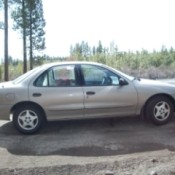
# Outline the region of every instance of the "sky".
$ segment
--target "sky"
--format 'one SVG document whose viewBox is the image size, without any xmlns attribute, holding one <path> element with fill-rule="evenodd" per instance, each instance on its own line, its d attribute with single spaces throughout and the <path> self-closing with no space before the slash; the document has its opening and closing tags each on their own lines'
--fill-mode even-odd
<svg viewBox="0 0 175 175">
<path fill-rule="evenodd" d="M 88 42 L 90 46 L 98 45 L 98 40 L 102 41 L 103 46 L 109 47 L 110 42 L 114 42 L 118 47 L 119 51 L 133 51 L 145 49 L 149 51 L 160 50 L 163 45 L 168 48 L 172 47 L 175 48 L 175 0 L 43 0 L 44 16 L 46 23 L 45 31 L 46 33 L 46 50 L 42 53 L 51 56 L 68 56 L 69 54 L 70 46 L 83 41 Z M 22 58 L 22 41 L 19 33 L 9 28 L 9 55 L 15 58 Z M 3 58 L 3 30 L 0 30 L 0 58 Z M 0 21 L 3 21 L 3 13 L 0 13 Z"/>
</svg>

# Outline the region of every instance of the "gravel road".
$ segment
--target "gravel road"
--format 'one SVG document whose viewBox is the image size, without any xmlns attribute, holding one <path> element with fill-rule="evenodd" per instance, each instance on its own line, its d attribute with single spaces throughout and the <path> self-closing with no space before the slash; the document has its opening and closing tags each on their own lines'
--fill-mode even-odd
<svg viewBox="0 0 175 175">
<path fill-rule="evenodd" d="M 104 119 L 88 120 L 65 121 L 61 122 L 50 122 L 37 134 L 28 136 L 18 133 L 13 126 L 11 122 L 0 120 L 0 175 L 14 175 L 18 174 L 23 175 L 56 175 L 54 174 L 63 175 L 154 175 L 175 175 L 175 119 L 169 124 L 162 126 L 155 126 L 149 123 L 147 123 L 136 117 L 131 118 Z"/>
</svg>

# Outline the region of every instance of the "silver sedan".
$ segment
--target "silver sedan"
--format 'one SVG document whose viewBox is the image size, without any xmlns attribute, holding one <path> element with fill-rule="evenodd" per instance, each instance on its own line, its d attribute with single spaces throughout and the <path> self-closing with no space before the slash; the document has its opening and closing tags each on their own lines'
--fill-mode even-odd
<svg viewBox="0 0 175 175">
<path fill-rule="evenodd" d="M 139 115 L 145 117 L 157 125 L 167 124 L 173 116 L 175 100 L 175 86 L 152 80 L 141 79 L 132 77 L 105 65 L 91 62 L 61 62 L 59 63 L 46 64 L 32 70 L 12 81 L 8 82 L 0 83 L 0 119 L 7 119 L 11 118 L 17 130 L 22 133 L 27 134 L 31 134 L 37 132 L 42 126 L 45 121 L 79 119 L 91 118 L 133 116 Z"/>
</svg>

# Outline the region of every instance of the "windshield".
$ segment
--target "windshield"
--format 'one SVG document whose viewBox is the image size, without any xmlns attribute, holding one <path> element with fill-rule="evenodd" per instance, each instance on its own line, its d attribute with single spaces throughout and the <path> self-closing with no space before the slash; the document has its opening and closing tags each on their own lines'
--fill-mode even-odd
<svg viewBox="0 0 175 175">
<path fill-rule="evenodd" d="M 30 76 L 40 68 L 38 67 L 36 68 L 35 68 L 20 76 L 12 81 L 12 83 L 17 84 L 24 80 L 28 77 Z"/>
<path fill-rule="evenodd" d="M 122 76 L 130 80 L 133 80 L 134 78 L 134 77 L 126 74 L 118 70 L 117 70 L 114 68 L 107 66 L 105 66 L 109 69 L 112 69 L 113 71 L 118 73 Z"/>
<path fill-rule="evenodd" d="M 119 74 L 125 77 L 130 80 L 133 80 L 134 78 L 134 77 L 126 74 L 117 70 L 118 73 L 119 71 Z"/>
</svg>

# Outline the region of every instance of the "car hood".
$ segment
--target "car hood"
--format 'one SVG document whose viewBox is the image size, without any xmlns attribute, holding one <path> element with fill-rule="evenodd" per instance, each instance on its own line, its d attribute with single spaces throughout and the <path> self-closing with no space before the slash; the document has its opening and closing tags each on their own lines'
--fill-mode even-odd
<svg viewBox="0 0 175 175">
<path fill-rule="evenodd" d="M 140 85 L 150 86 L 157 87 L 166 87 L 169 88 L 167 87 L 174 88 L 175 88 L 175 84 L 170 83 L 159 80 L 155 80 L 145 79 L 141 79 L 137 81 Z"/>
</svg>

